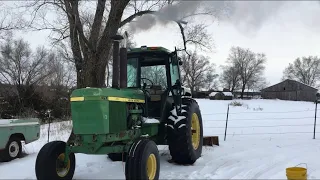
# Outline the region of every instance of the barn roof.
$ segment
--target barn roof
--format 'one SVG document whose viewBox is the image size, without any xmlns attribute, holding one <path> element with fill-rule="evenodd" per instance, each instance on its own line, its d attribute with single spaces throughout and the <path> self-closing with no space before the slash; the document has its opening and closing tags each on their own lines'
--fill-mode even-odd
<svg viewBox="0 0 320 180">
<path fill-rule="evenodd" d="M 286 81 L 289 81 L 294 82 L 300 84 L 304 86 L 306 86 L 315 90 L 319 90 L 309 85 L 299 82 L 295 80 L 289 79 L 287 79 L 283 81 L 268 87 L 261 90 L 262 91 L 268 90 L 268 89 L 278 85 Z"/>
<path fill-rule="evenodd" d="M 211 97 L 216 95 L 218 93 L 216 92 L 212 92 L 208 95 Z"/>
<path fill-rule="evenodd" d="M 211 97 L 215 96 L 217 93 L 221 93 L 225 96 L 233 96 L 232 92 L 225 92 L 215 91 L 213 92 L 212 92 L 208 95 Z"/>
<path fill-rule="evenodd" d="M 232 92 L 221 92 L 226 96 L 233 96 Z"/>
</svg>

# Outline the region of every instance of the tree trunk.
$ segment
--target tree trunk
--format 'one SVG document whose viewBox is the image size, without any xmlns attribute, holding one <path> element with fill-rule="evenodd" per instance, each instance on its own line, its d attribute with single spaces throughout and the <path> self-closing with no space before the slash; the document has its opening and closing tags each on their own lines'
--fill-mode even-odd
<svg viewBox="0 0 320 180">
<path fill-rule="evenodd" d="M 106 74 L 106 70 L 107 64 L 110 59 L 110 52 L 112 45 L 112 37 L 116 35 L 119 28 L 123 12 L 125 8 L 129 2 L 129 0 L 120 0 L 122 1 L 115 0 L 111 0 L 111 8 L 109 13 L 108 20 L 106 24 L 101 37 L 98 43 L 95 42 L 91 43 L 95 45 L 93 49 L 89 50 L 85 53 L 87 55 L 83 57 L 82 63 L 80 61 L 81 70 L 77 72 L 77 88 L 94 87 L 105 87 Z M 76 48 L 73 48 L 73 53 L 75 57 L 81 56 L 80 47 Z M 72 18 L 70 21 L 72 22 Z"/>
<path fill-rule="evenodd" d="M 108 63 L 106 69 L 107 70 L 106 74 L 107 72 L 106 78 L 107 83 L 106 81 L 106 87 L 109 87 L 110 79 L 110 67 Z"/>
<path fill-rule="evenodd" d="M 243 99 L 243 98 L 245 87 L 246 84 L 243 84 L 242 86 L 241 97 L 239 98 Z"/>
<path fill-rule="evenodd" d="M 17 85 L 16 86 L 17 90 L 17 94 L 18 98 L 17 97 L 18 102 L 17 100 L 18 105 L 15 107 L 18 109 L 19 113 L 20 116 L 23 111 L 24 106 L 25 102 L 24 99 L 25 101 L 25 87 L 23 85 L 19 84 Z"/>
<path fill-rule="evenodd" d="M 99 61 L 98 61 L 94 58 L 90 59 L 85 62 L 89 62 L 82 70 L 77 72 L 77 88 L 96 87 L 105 87 L 105 82 L 106 78 L 105 72 L 106 74 L 106 67 L 102 65 L 100 65 Z"/>
<path fill-rule="evenodd" d="M 195 91 L 193 86 L 191 86 L 190 89 L 192 96 L 193 98 L 195 94 L 194 93 Z"/>
</svg>

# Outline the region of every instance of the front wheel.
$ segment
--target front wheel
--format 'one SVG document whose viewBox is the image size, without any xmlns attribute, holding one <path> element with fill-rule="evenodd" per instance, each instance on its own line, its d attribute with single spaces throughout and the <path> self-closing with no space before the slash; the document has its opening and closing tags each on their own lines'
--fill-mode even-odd
<svg viewBox="0 0 320 180">
<path fill-rule="evenodd" d="M 11 137 L 7 143 L 6 146 L 6 148 L 1 152 L 0 157 L 1 160 L 6 162 L 21 157 L 22 152 L 22 148 L 21 139 L 16 137 Z"/>
<path fill-rule="evenodd" d="M 159 178 L 160 168 L 159 153 L 156 143 L 148 139 L 140 139 L 132 145 L 128 153 L 127 158 L 125 169 L 125 173 L 126 179 L 135 180 L 158 180 Z"/>
<path fill-rule="evenodd" d="M 68 158 L 67 163 L 64 163 L 65 153 L 66 147 L 66 143 L 62 141 L 54 141 L 48 143 L 42 147 L 42 148 L 39 152 L 36 161 L 35 170 L 37 179 L 40 180 L 72 180 L 74 174 L 75 168 L 75 157 L 74 153 L 70 153 Z"/>
</svg>

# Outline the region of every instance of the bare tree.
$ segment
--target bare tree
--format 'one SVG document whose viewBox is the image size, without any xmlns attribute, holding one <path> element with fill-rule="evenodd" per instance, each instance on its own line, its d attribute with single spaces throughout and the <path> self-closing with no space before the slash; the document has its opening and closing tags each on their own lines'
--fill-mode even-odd
<svg viewBox="0 0 320 180">
<path fill-rule="evenodd" d="M 38 0 L 28 4 L 27 7 L 33 7 L 32 11 L 34 28 L 36 30 L 49 29 L 59 35 L 55 38 L 55 42 L 59 42 L 63 40 L 68 40 L 71 42 L 65 44 L 71 47 L 72 56 L 77 72 L 77 85 L 79 88 L 88 86 L 95 87 L 105 86 L 105 79 L 107 75 L 106 71 L 110 61 L 112 45 L 111 37 L 121 30 L 137 18 L 144 15 L 160 15 L 158 12 L 166 7 L 178 7 L 180 2 L 171 0 L 159 1 L 149 1 L 125 0 L 121 1 L 115 0 L 108 1 L 104 0 L 92 1 L 65 0 L 43 1 Z M 202 9 L 206 11 L 191 11 L 178 19 L 170 19 L 176 21 L 181 31 L 185 48 L 187 44 L 195 44 L 206 48 L 211 42 L 207 35 L 204 25 L 199 25 L 195 24 L 184 28 L 182 23 L 186 20 L 191 20 L 193 16 L 207 15 L 211 15 L 209 9 Z M 39 13 L 42 11 L 49 10 L 59 16 L 55 18 L 54 22 L 50 22 L 46 17 L 46 13 Z M 91 7 L 92 3 L 95 3 L 95 8 Z M 48 6 L 53 7 L 51 10 Z M 185 36 L 185 31 L 188 34 Z M 186 39 L 186 36 L 191 37 Z"/>
<path fill-rule="evenodd" d="M 310 56 L 306 57 L 298 58 L 292 63 L 289 63 L 288 67 L 286 67 L 283 73 L 283 79 L 292 79 L 311 86 L 316 86 L 320 79 L 320 59 L 316 56 Z"/>
<path fill-rule="evenodd" d="M 252 78 L 247 84 L 247 90 L 249 91 L 251 90 L 256 91 L 260 91 L 262 89 L 267 87 L 269 83 L 267 82 L 265 77 L 259 76 L 255 76 L 255 78 Z"/>
<path fill-rule="evenodd" d="M 199 55 L 194 51 L 193 53 L 189 52 L 190 56 L 186 54 L 183 54 L 181 59 L 183 63 L 181 70 L 182 74 L 182 82 L 188 87 L 191 89 L 191 93 L 198 91 L 203 88 L 211 89 L 215 87 L 216 87 L 215 80 L 218 76 L 215 72 L 214 64 L 209 61 L 208 57 L 206 57 Z"/>
<path fill-rule="evenodd" d="M 27 27 L 28 27 L 27 21 L 25 21 L 24 17 L 24 13 L 23 11 L 19 11 L 19 8 L 15 8 L 14 5 L 9 5 L 13 3 L 13 2 L 8 1 L 6 2 L 1 1 L 0 4 L 0 40 L 4 40 L 4 37 L 12 35 L 14 30 L 23 30 Z"/>
<path fill-rule="evenodd" d="M 188 56 L 192 56 L 188 53 L 187 47 L 190 43 L 190 45 L 194 45 L 196 49 L 207 51 L 211 50 L 213 46 L 213 41 L 212 36 L 210 36 L 206 28 L 208 27 L 204 24 L 201 24 L 201 23 L 189 26 L 183 27 L 178 21 L 178 27 L 179 25 L 181 35 L 182 37 L 183 47 L 178 49 L 179 50 L 185 52 Z"/>
<path fill-rule="evenodd" d="M 148 82 L 149 79 L 155 85 L 161 85 L 163 87 L 167 87 L 166 70 L 165 66 L 146 66 L 148 67 L 143 67 L 141 71 L 141 77 L 143 78 L 147 78 L 148 80 L 146 81 L 143 82 L 146 82 L 148 84 L 152 83 L 150 82 Z"/>
<path fill-rule="evenodd" d="M 37 48 L 36 52 L 32 52 L 29 46 L 29 44 L 21 39 L 15 40 L 10 37 L 6 37 L 5 43 L 0 46 L 1 55 L 0 58 L 0 83 L 10 85 L 15 88 L 13 89 L 16 94 L 15 94 L 18 98 L 18 105 L 22 111 L 25 104 L 32 103 L 28 101 L 34 94 L 34 87 L 38 85 L 43 85 L 48 78 L 53 74 L 52 63 L 54 56 L 48 52 L 49 51 L 42 47 Z"/>
<path fill-rule="evenodd" d="M 208 67 L 205 78 L 205 82 L 203 88 L 207 90 L 210 90 L 217 89 L 219 85 L 219 83 L 218 79 L 219 75 L 216 73 L 215 72 L 215 65 L 214 63 L 210 63 L 208 66 Z"/>
<path fill-rule="evenodd" d="M 249 85 L 253 85 L 256 79 L 260 79 L 263 75 L 265 68 L 266 58 L 265 54 L 261 53 L 255 53 L 250 50 L 251 49 L 246 49 L 239 47 L 232 47 L 228 58 L 227 61 L 232 67 L 236 67 L 240 77 L 241 85 L 241 98 L 243 98 L 245 88 L 248 86 L 248 83 L 252 83 Z"/>
<path fill-rule="evenodd" d="M 240 70 L 236 67 L 232 65 L 228 65 L 230 66 L 222 66 L 223 71 L 220 77 L 220 81 L 223 86 L 232 92 L 240 87 L 240 73 L 237 71 Z"/>
<path fill-rule="evenodd" d="M 75 80 L 76 74 L 75 68 L 71 62 L 65 61 L 64 56 L 62 55 L 58 52 L 54 52 L 53 54 L 52 52 L 53 59 L 52 57 L 51 67 L 53 72 L 49 78 L 47 80 L 46 84 L 47 84 L 54 87 L 59 88 L 65 89 L 69 89 L 75 86 L 76 84 Z"/>
</svg>

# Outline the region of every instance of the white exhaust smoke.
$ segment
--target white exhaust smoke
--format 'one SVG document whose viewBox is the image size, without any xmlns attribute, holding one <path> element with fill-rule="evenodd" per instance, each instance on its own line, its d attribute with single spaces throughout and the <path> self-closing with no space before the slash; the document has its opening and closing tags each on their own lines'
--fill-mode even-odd
<svg viewBox="0 0 320 180">
<path fill-rule="evenodd" d="M 184 18 L 192 14 L 205 11 L 207 12 L 209 11 L 213 13 L 213 16 L 207 20 L 209 21 L 218 20 L 219 22 L 232 24 L 240 31 L 245 33 L 249 32 L 253 32 L 258 30 L 269 20 L 273 17 L 277 16 L 279 12 L 286 9 L 285 5 L 290 5 L 295 2 L 298 7 L 300 2 L 286 1 L 195 1 L 181 0 L 176 4 L 172 5 L 168 5 L 160 10 L 160 11 L 153 14 L 148 14 L 137 18 L 129 24 L 129 28 L 128 31 L 133 34 L 142 31 L 151 29 L 154 25 L 160 25 L 164 26 L 171 22 L 183 19 L 185 22 L 189 18 Z"/>
</svg>

